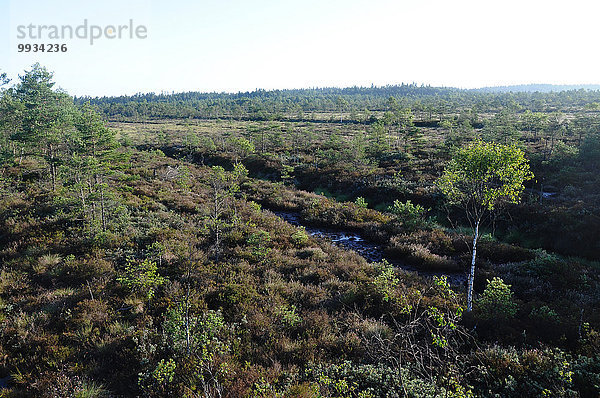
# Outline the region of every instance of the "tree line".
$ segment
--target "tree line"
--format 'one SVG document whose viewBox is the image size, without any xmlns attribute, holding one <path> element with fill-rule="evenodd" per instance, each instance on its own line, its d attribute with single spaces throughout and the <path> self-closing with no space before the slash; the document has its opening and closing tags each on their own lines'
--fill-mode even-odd
<svg viewBox="0 0 600 398">
<path fill-rule="evenodd" d="M 193 92 L 162 94 L 152 93 L 113 97 L 86 97 L 74 98 L 77 104 L 91 102 L 110 118 L 148 119 L 165 118 L 227 118 L 251 120 L 318 120 L 372 123 L 382 116 L 383 112 L 389 111 L 391 102 L 395 101 L 399 107 L 411 110 L 417 120 L 424 122 L 439 121 L 466 110 L 482 114 L 508 109 L 521 113 L 527 110 L 546 113 L 564 109 L 582 109 L 594 113 L 598 111 L 600 104 L 600 91 L 583 89 L 552 92 L 491 92 L 404 84 L 393 86 L 281 90 L 232 93 L 211 93 Z"/>
</svg>

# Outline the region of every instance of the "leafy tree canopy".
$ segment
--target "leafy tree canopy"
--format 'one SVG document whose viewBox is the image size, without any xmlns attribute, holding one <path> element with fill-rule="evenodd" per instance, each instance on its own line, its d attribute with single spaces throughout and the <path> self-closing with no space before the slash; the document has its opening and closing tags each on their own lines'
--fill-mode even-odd
<svg viewBox="0 0 600 398">
<path fill-rule="evenodd" d="M 530 170 L 528 162 L 522 150 L 514 145 L 507 145 L 477 141 L 460 149 L 446 168 L 438 183 L 439 187 L 453 204 L 472 204 L 477 207 L 483 207 L 483 210 L 492 210 L 502 200 L 512 203 L 517 203 L 524 188 L 524 182 L 533 178 L 533 174 Z"/>
</svg>

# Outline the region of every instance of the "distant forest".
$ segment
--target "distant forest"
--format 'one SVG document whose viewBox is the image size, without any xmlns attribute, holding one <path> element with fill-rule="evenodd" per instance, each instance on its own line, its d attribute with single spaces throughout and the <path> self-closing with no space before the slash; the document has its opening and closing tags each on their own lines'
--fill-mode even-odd
<svg viewBox="0 0 600 398">
<path fill-rule="evenodd" d="M 324 88 L 243 92 L 239 93 L 211 93 L 191 92 L 167 94 L 152 93 L 113 97 L 76 97 L 75 102 L 79 104 L 90 102 L 111 119 L 150 118 L 227 118 L 251 120 L 318 120 L 324 117 L 318 113 L 328 113 L 327 118 L 350 122 L 373 122 L 377 112 L 384 112 L 397 107 L 411 109 L 417 121 L 441 121 L 445 116 L 466 110 L 478 113 L 491 113 L 507 108 L 516 111 L 552 112 L 558 110 L 565 112 L 575 109 L 596 110 L 600 107 L 600 91 L 566 86 L 537 85 L 500 87 L 471 90 L 403 84 L 377 87 Z"/>
<path fill-rule="evenodd" d="M 486 92 L 493 92 L 497 93 L 502 92 L 538 92 L 543 93 L 564 91 L 585 90 L 596 91 L 600 90 L 600 85 L 596 84 L 565 85 L 546 84 L 525 84 L 521 85 L 498 86 L 490 87 L 485 87 L 473 90 L 475 91 Z"/>
</svg>

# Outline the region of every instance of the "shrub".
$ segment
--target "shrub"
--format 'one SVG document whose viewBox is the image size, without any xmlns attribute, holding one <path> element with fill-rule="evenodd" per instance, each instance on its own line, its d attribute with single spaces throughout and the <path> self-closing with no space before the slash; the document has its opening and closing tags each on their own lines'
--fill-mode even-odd
<svg viewBox="0 0 600 398">
<path fill-rule="evenodd" d="M 323 261 L 327 259 L 328 255 L 321 248 L 317 247 L 310 247 L 305 249 L 298 252 L 297 256 L 302 259 L 309 259 L 309 258 L 316 261 Z"/>
<path fill-rule="evenodd" d="M 419 205 L 413 205 L 410 200 L 403 203 L 398 200 L 395 200 L 392 206 L 388 206 L 388 211 L 392 213 L 396 218 L 404 227 L 409 229 L 413 229 L 423 223 L 423 218 L 425 213 L 425 209 Z"/>
<path fill-rule="evenodd" d="M 165 384 L 173 382 L 173 379 L 175 374 L 176 364 L 172 358 L 168 359 L 170 360 L 166 361 L 162 358 L 153 372 L 152 375 L 158 384 Z"/>
<path fill-rule="evenodd" d="M 477 306 L 482 318 L 487 319 L 508 319 L 514 317 L 517 311 L 517 305 L 513 300 L 512 296 L 513 294 L 510 289 L 510 285 L 505 284 L 501 278 L 495 277 L 491 281 L 487 280 L 488 284 L 481 296 L 477 301 Z"/>
<path fill-rule="evenodd" d="M 102 325 L 107 324 L 111 316 L 111 312 L 107 304 L 103 301 L 86 299 L 79 303 L 76 307 L 74 312 L 72 321 L 79 325 Z"/>
<path fill-rule="evenodd" d="M 334 364 L 319 364 L 309 365 L 301 376 L 302 380 L 317 384 L 320 396 L 337 397 L 359 397 L 363 398 L 386 397 L 436 398 L 447 397 L 472 397 L 471 393 L 455 382 L 449 391 L 429 381 L 415 376 L 406 368 L 394 368 L 383 364 L 373 365 L 358 364 L 346 361 L 338 365 Z"/>
<path fill-rule="evenodd" d="M 529 317 L 533 320 L 545 322 L 557 323 L 559 321 L 558 314 L 547 306 L 543 304 L 543 306 L 532 309 L 529 315 Z"/>
<path fill-rule="evenodd" d="M 267 246 L 271 243 L 271 237 L 268 231 L 260 231 L 252 233 L 247 240 L 247 244 L 251 247 L 252 255 L 255 261 L 260 262 L 265 261 L 271 250 L 271 248 Z"/>
<path fill-rule="evenodd" d="M 307 233 L 306 232 L 304 227 L 300 227 L 291 235 L 291 239 L 293 244 L 297 247 L 304 247 L 307 243 L 309 238 Z"/>
<path fill-rule="evenodd" d="M 500 242 L 496 242 L 491 239 L 486 240 L 480 240 L 478 247 L 478 254 L 479 258 L 484 259 L 497 264 L 502 263 L 517 262 L 530 260 L 535 257 L 535 252 L 530 250 Z"/>
<path fill-rule="evenodd" d="M 573 367 L 570 356 L 558 349 L 529 349 L 519 350 L 513 347 L 504 348 L 499 346 L 494 346 L 482 350 L 478 355 L 478 361 L 482 364 L 475 373 L 469 376 L 475 385 L 477 396 L 517 398 L 524 397 L 577 397 L 576 392 L 572 390 L 573 384 Z"/>
<path fill-rule="evenodd" d="M 199 314 L 193 314 L 181 303 L 166 312 L 163 324 L 163 337 L 159 347 L 152 347 L 141 361 L 146 371 L 139 373 L 138 384 L 144 391 L 144 396 L 183 396 L 178 392 L 181 388 L 188 390 L 193 388 L 203 392 L 202 396 L 214 396 L 213 391 L 222 390 L 223 379 L 227 373 L 227 364 L 224 360 L 226 355 L 232 350 L 234 328 L 226 323 L 220 311 L 205 311 Z M 172 355 L 167 359 L 158 360 L 152 353 L 169 351 Z M 138 350 L 143 347 L 138 341 Z"/>
<path fill-rule="evenodd" d="M 302 318 L 296 312 L 296 308 L 295 304 L 290 306 L 280 306 L 276 308 L 275 313 L 279 318 L 284 326 L 293 328 L 302 322 Z"/>
<path fill-rule="evenodd" d="M 449 272 L 456 271 L 460 269 L 457 263 L 448 257 L 433 253 L 425 246 L 419 243 L 404 243 L 396 237 L 391 240 L 392 246 L 385 250 L 389 256 L 396 256 L 404 259 L 412 265 L 425 270 L 441 270 Z"/>
<path fill-rule="evenodd" d="M 582 397 L 596 397 L 600 396 L 600 357 L 597 356 L 592 358 L 585 356 L 581 356 L 573 363 L 573 382 L 577 389 L 581 394 Z"/>
<path fill-rule="evenodd" d="M 165 279 L 157 273 L 157 266 L 155 262 L 146 259 L 141 262 L 128 260 L 124 274 L 116 279 L 133 293 L 140 294 L 148 300 L 150 300 L 153 296 L 157 287 L 165 283 Z"/>
<path fill-rule="evenodd" d="M 357 197 L 354 203 L 359 207 L 362 208 L 367 208 L 368 206 L 368 204 L 366 200 L 362 197 Z"/>
<path fill-rule="evenodd" d="M 383 262 L 374 264 L 377 274 L 377 275 L 373 281 L 373 283 L 378 291 L 381 295 L 383 301 L 388 301 L 394 297 L 394 292 L 399 283 L 399 281 L 395 274 L 394 268 L 387 260 L 383 259 Z"/>
</svg>

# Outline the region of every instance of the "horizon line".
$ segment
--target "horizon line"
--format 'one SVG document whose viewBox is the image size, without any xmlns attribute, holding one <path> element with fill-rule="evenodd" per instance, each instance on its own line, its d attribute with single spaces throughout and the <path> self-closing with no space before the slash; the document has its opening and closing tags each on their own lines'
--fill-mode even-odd
<svg viewBox="0 0 600 398">
<path fill-rule="evenodd" d="M 276 92 L 296 91 L 325 90 L 368 89 L 375 89 L 392 88 L 406 86 L 411 86 L 419 88 L 426 88 L 465 91 L 473 91 L 493 89 L 507 89 L 532 86 L 553 87 L 565 87 L 557 91 L 569 91 L 573 89 L 582 89 L 590 91 L 596 91 L 600 90 L 600 83 L 576 83 L 572 84 L 560 83 L 533 83 L 511 84 L 485 86 L 469 88 L 452 86 L 438 85 L 432 85 L 428 83 L 419 83 L 415 82 L 409 83 L 402 82 L 402 83 L 379 85 L 372 84 L 369 86 L 363 85 L 341 86 L 319 86 L 305 87 L 283 88 L 257 88 L 250 90 L 226 91 L 228 90 L 217 91 L 187 90 L 189 91 L 161 90 L 160 92 L 150 91 L 140 91 L 133 94 L 101 95 L 71 95 L 75 98 L 107 98 L 130 97 L 152 95 L 161 96 L 165 96 L 191 93 L 221 95 L 232 95 L 249 94 L 261 92 L 269 93 Z M 585 88 L 584 86 L 589 86 L 596 87 L 593 89 Z"/>
</svg>

